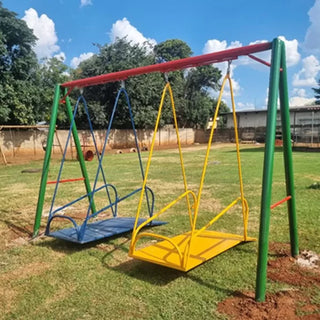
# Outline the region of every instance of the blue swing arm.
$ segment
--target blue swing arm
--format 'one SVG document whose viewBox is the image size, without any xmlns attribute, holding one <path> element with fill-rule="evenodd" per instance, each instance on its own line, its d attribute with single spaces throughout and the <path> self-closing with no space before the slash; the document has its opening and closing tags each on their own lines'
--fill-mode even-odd
<svg viewBox="0 0 320 320">
<path fill-rule="evenodd" d="M 81 226 L 79 230 L 78 239 L 80 241 L 83 239 L 85 231 L 88 221 L 92 218 L 93 218 L 102 212 L 108 209 L 112 206 L 115 206 L 116 209 L 115 210 L 117 213 L 117 205 L 122 201 L 132 196 L 142 190 L 141 186 L 140 188 L 139 188 L 120 198 L 116 197 L 116 199 L 114 203 L 112 203 L 105 207 L 99 210 L 87 217 Z M 148 190 L 149 191 L 151 195 L 152 202 L 151 207 L 152 213 L 154 209 L 154 194 L 152 190 L 148 187 L 146 187 L 146 194 Z"/>
<path fill-rule="evenodd" d="M 60 207 L 53 211 L 50 217 L 49 217 L 46 229 L 45 234 L 50 234 L 50 229 L 51 223 L 55 218 L 59 218 L 66 219 L 72 222 L 76 231 L 78 240 L 81 241 L 84 235 L 85 229 L 84 225 L 86 226 L 88 220 L 96 216 L 102 212 L 110 208 L 114 207 L 115 212 L 117 212 L 117 205 L 122 201 L 128 198 L 142 190 L 142 188 L 138 188 L 127 195 L 120 198 L 118 196 L 117 190 L 115 186 L 111 184 L 107 185 L 112 188 L 115 194 L 115 201 L 113 202 L 89 216 L 81 226 L 79 226 L 74 219 L 65 215 L 61 215 L 55 214 L 76 203 L 93 194 L 93 192 L 84 195 Z M 151 196 L 151 202 L 152 200 L 151 209 L 153 212 L 154 208 L 154 194 L 151 188 L 146 186 L 146 190 L 150 192 Z M 107 186 L 104 185 L 94 191 L 97 192 L 101 190 Z"/>
<path fill-rule="evenodd" d="M 144 172 L 142 163 L 141 154 L 139 146 L 133 117 L 131 104 L 127 92 L 123 85 L 118 92 L 114 105 L 108 126 L 101 155 L 98 159 L 99 159 L 99 164 L 94 183 L 93 187 L 93 191 L 95 190 L 100 172 L 100 168 L 102 171 L 102 161 L 105 153 L 106 147 L 110 133 L 112 124 L 114 119 L 114 117 L 118 104 L 120 96 L 122 92 L 125 94 L 126 100 L 128 106 L 130 118 L 135 139 L 135 143 L 137 150 L 141 174 L 142 176 L 142 180 L 144 180 Z M 150 218 L 153 214 L 153 210 L 154 204 L 150 205 L 150 203 L 147 191 L 145 191 L 148 208 Z M 93 197 L 91 197 L 89 205 L 87 210 L 87 214 L 86 218 L 88 219 L 92 207 Z M 84 229 L 86 226 L 86 220 L 84 223 Z"/>
<path fill-rule="evenodd" d="M 126 99 L 135 140 L 142 179 L 144 180 L 144 173 L 140 150 L 130 102 L 127 92 L 123 85 L 118 92 L 114 105 L 108 126 L 101 154 L 99 152 L 94 134 L 91 120 L 85 98 L 81 95 L 78 99 L 74 109 L 72 121 L 69 130 L 62 159 L 54 192 L 51 205 L 45 234 L 50 234 L 50 229 L 51 223 L 54 218 L 61 218 L 71 221 L 77 234 L 77 237 L 80 242 L 83 239 L 86 227 L 89 220 L 107 209 L 111 208 L 113 217 L 117 217 L 117 207 L 118 203 L 128 198 L 142 190 L 142 188 L 139 188 L 120 198 L 119 197 L 115 186 L 106 182 L 106 178 L 103 170 L 102 163 L 107 143 L 110 133 L 112 124 L 117 107 L 120 96 L 122 92 L 125 94 Z M 71 137 L 72 129 L 75 123 L 75 118 L 79 105 L 82 100 L 87 117 L 98 161 L 98 167 L 93 186 L 92 191 L 62 206 L 55 210 L 53 210 L 55 200 L 57 193 L 62 171 L 66 156 L 67 148 Z M 86 217 L 81 226 L 77 224 L 73 218 L 56 213 L 87 197 L 90 199 Z M 96 212 L 91 211 L 94 195 L 97 192 L 105 188 L 106 190 L 109 204 Z M 155 198 L 152 190 L 147 185 L 144 191 L 146 196 L 148 211 L 150 217 L 153 215 Z M 100 170 L 105 184 L 97 189 L 97 184 L 100 172 Z M 111 201 L 111 196 L 108 187 L 112 188 L 115 194 L 115 201 Z M 151 194 L 151 204 L 149 197 Z"/>
<path fill-rule="evenodd" d="M 103 156 L 100 157 L 100 153 L 99 152 L 94 134 L 92 123 L 89 114 L 89 112 L 85 98 L 84 98 L 82 94 L 80 97 L 82 99 L 83 103 L 86 113 L 90 129 L 90 131 L 93 141 L 95 149 L 96 154 L 98 159 L 99 164 L 98 165 L 101 170 L 101 172 L 106 189 L 107 195 L 110 204 L 112 202 L 111 199 L 109 191 L 108 186 L 102 165 L 102 160 Z M 117 215 L 117 211 L 114 211 L 113 206 L 111 208 L 113 216 L 116 217 Z M 93 196 L 90 203 L 90 209 L 91 207 L 91 203 L 93 200 Z M 103 149 L 104 151 L 105 146 L 105 144 Z M 98 172 L 97 177 L 99 174 Z"/>
<path fill-rule="evenodd" d="M 58 218 L 63 218 L 67 219 L 71 221 L 75 227 L 76 231 L 77 229 L 77 235 L 79 230 L 80 233 L 80 228 L 77 224 L 74 219 L 68 216 L 64 215 L 59 215 L 55 214 L 63 210 L 84 199 L 85 198 L 92 196 L 94 192 L 93 191 L 91 192 L 86 194 L 62 206 L 51 212 L 49 216 L 47 225 L 45 233 L 48 234 L 50 233 L 50 226 L 53 219 Z M 112 209 L 114 206 L 114 211 L 117 212 L 117 205 L 119 202 L 117 190 L 115 186 L 111 184 L 106 185 L 108 186 L 104 185 L 95 190 L 95 192 L 97 192 L 107 187 L 111 187 L 113 190 L 115 194 L 115 198 L 116 200 L 112 203 L 100 210 L 95 213 L 96 215 L 107 209 L 111 207 Z"/>
<path fill-rule="evenodd" d="M 66 142 L 61 163 L 56 181 L 57 181 L 52 199 L 52 200 L 49 212 L 49 216 L 48 221 L 57 210 L 53 211 L 54 204 L 58 189 L 62 171 L 66 156 L 67 149 L 71 137 L 72 129 L 75 123 L 75 117 L 81 100 L 82 100 L 88 120 L 90 128 L 90 130 L 93 140 L 95 148 L 96 153 L 99 160 L 99 166 L 101 166 L 101 164 L 99 153 L 97 146 L 97 145 L 93 132 L 92 124 L 90 119 L 87 105 L 86 101 L 82 95 L 78 98 L 78 99 L 74 109 L 73 115 Z M 106 180 L 104 172 L 102 166 L 101 170 L 104 182 L 104 186 L 106 189 L 107 194 L 109 202 L 110 203 L 112 202 L 108 188 L 108 184 Z M 115 213 L 113 208 L 112 207 L 112 212 L 115 217 L 116 215 L 116 211 Z M 91 198 L 90 205 L 91 208 L 91 203 L 93 199 L 94 198 Z M 89 194 L 88 195 L 88 196 L 93 195 L 93 193 Z M 74 201 L 77 202 L 78 200 Z"/>
<path fill-rule="evenodd" d="M 131 122 L 134 134 L 137 151 L 139 162 L 142 179 L 143 182 L 145 177 L 144 173 L 141 156 L 141 152 L 139 146 L 138 139 L 135 127 L 135 125 L 133 117 L 132 110 L 128 94 L 126 90 L 125 91 L 124 86 L 123 85 L 120 91 L 121 91 L 122 89 L 125 94 L 128 106 Z M 151 191 L 152 197 L 152 204 L 150 208 L 150 201 L 149 201 L 147 189 L 145 189 L 145 193 L 148 209 L 150 218 L 151 216 L 152 218 L 154 207 L 154 196 L 153 192 L 150 188 L 146 187 L 147 188 Z"/>
</svg>

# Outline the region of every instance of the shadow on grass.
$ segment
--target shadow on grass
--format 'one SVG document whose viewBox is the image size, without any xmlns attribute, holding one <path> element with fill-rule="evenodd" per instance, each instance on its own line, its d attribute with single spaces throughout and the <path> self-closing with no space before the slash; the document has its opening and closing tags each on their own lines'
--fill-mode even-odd
<svg viewBox="0 0 320 320">
<path fill-rule="evenodd" d="M 264 146 L 262 147 L 258 147 L 246 148 L 242 148 L 240 149 L 240 153 L 244 153 L 248 152 L 255 153 L 263 153 L 265 152 L 265 148 Z M 281 147 L 275 147 L 274 151 L 277 152 L 283 152 L 283 148 Z M 236 152 L 236 149 L 234 150 L 227 151 L 230 152 L 234 152 L 232 153 Z"/>
<path fill-rule="evenodd" d="M 123 239 L 124 236 L 127 239 L 121 244 L 114 243 L 112 242 L 119 239 L 119 235 L 114 235 L 114 236 L 94 241 L 89 243 L 81 244 L 67 241 L 50 237 L 46 237 L 42 242 L 36 243 L 36 245 L 43 247 L 49 248 L 55 251 L 67 254 L 71 254 L 77 252 L 93 248 L 100 249 L 99 245 L 105 244 L 109 244 L 115 247 L 109 250 L 107 249 L 102 251 L 108 251 L 106 256 L 111 254 L 117 250 L 123 250 L 127 252 L 130 250 L 124 248 L 124 244 L 130 242 L 131 231 L 120 235 Z"/>
<path fill-rule="evenodd" d="M 22 237 L 26 237 L 31 238 L 32 234 L 32 226 L 21 226 L 10 221 L 4 219 L 0 219 L 0 222 L 3 222 L 8 228 L 12 232 L 16 234 L 17 236 Z M 20 222 L 21 224 L 21 221 Z"/>
<path fill-rule="evenodd" d="M 228 295 L 232 295 L 234 291 L 220 285 L 216 284 L 217 280 L 214 274 L 209 279 L 196 275 L 193 269 L 188 272 L 184 272 L 159 265 L 146 262 L 134 259 L 127 258 L 131 237 L 131 233 L 127 233 L 120 238 L 115 236 L 86 244 L 79 244 L 56 239 L 49 239 L 37 244 L 37 245 L 50 248 L 50 249 L 68 254 L 70 254 L 84 250 L 94 248 L 106 253 L 101 258 L 101 254 L 98 258 L 103 266 L 108 269 L 133 278 L 139 280 L 146 282 L 152 285 L 161 286 L 165 286 L 179 278 L 184 278 L 192 281 L 211 290 L 223 292 Z M 241 244 L 239 244 L 236 249 L 242 253 L 244 252 L 247 254 L 252 252 L 252 249 L 247 248 Z M 114 254 L 119 254 L 121 258 L 119 260 L 120 263 L 116 265 L 113 264 L 117 260 L 114 256 Z"/>
<path fill-rule="evenodd" d="M 214 283 L 215 279 L 205 279 L 196 275 L 192 274 L 192 270 L 186 273 L 181 271 L 150 263 L 142 261 L 132 259 L 114 267 L 107 266 L 109 269 L 120 273 L 148 283 L 152 285 L 161 286 L 165 286 L 179 278 L 185 278 L 186 280 L 190 280 L 197 283 L 199 285 L 209 288 L 210 290 L 221 291 L 229 295 L 235 291 L 227 288 L 222 287 Z"/>
<path fill-rule="evenodd" d="M 185 272 L 155 264 L 133 259 L 127 261 L 117 265 L 118 266 L 112 266 L 105 261 L 108 255 L 112 254 L 112 252 L 108 252 L 104 257 L 102 263 L 109 269 L 145 282 L 154 285 L 161 286 L 165 286 L 171 282 L 179 278 L 184 278 L 192 281 L 211 290 L 223 292 L 228 295 L 234 294 L 234 291 L 216 284 L 216 277 L 213 273 L 210 279 L 198 276 L 193 272 L 196 268 L 189 271 Z M 244 243 L 237 245 L 236 249 L 240 252 L 240 255 L 244 254 L 251 254 L 254 250 L 251 248 L 245 248 Z M 120 249 L 123 251 L 128 251 L 128 249 L 121 246 Z M 197 268 L 201 268 L 205 264 L 197 266 Z M 210 263 L 214 258 L 206 262 Z"/>
<path fill-rule="evenodd" d="M 108 268 L 114 271 L 125 274 L 136 279 L 144 281 L 154 285 L 164 286 L 178 278 L 184 275 L 184 273 L 180 271 L 173 269 L 167 268 L 162 266 L 141 261 L 132 259 L 115 266 L 108 266 L 108 264 L 105 264 Z"/>
<path fill-rule="evenodd" d="M 320 152 L 320 148 L 314 147 L 296 146 L 292 146 L 292 152 L 310 152 Z M 240 149 L 240 152 L 247 152 L 264 153 L 265 149 L 265 147 L 263 146 L 261 147 L 243 148 Z M 276 152 L 274 153 L 281 152 L 282 154 L 283 150 L 283 147 L 279 146 L 276 146 L 274 150 Z M 229 152 L 236 152 L 236 150 L 229 150 L 231 151 L 226 151 Z"/>
</svg>

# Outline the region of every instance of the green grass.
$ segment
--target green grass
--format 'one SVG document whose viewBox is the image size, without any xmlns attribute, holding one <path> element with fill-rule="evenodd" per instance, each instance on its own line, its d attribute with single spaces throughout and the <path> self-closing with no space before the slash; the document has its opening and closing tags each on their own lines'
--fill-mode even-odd
<svg viewBox="0 0 320 320">
<path fill-rule="evenodd" d="M 21 238 L 27 240 L 33 225 L 41 173 L 20 173 L 27 168 L 42 168 L 42 161 L 21 165 L 0 166 L 0 319 L 202 319 L 227 319 L 216 311 L 217 303 L 239 290 L 254 290 L 257 253 L 257 243 L 250 243 L 238 246 L 220 255 L 186 274 L 173 270 L 128 258 L 130 234 L 82 246 L 44 237 L 34 241 L 21 242 Z M 319 190 L 307 188 L 313 183 L 320 180 L 320 158 L 318 153 L 295 152 L 294 163 L 300 250 L 307 249 L 320 253 L 319 228 L 320 223 L 319 206 Z M 235 147 L 212 148 L 198 220 L 200 227 L 239 195 Z M 156 210 L 168 203 L 183 191 L 178 155 L 175 150 L 155 151 L 148 184 L 156 193 Z M 245 194 L 250 207 L 249 236 L 258 237 L 263 157 L 263 148 L 243 146 L 241 154 Z M 113 183 L 117 186 L 120 196 L 142 185 L 136 154 L 107 154 L 104 161 L 108 182 Z M 185 148 L 184 155 L 188 184 L 196 192 L 198 187 L 206 149 L 200 146 L 196 148 Z M 183 201 L 161 217 L 170 224 L 157 228 L 158 233 L 173 235 L 187 230 L 189 222 Z M 288 221 L 285 204 L 272 210 L 269 241 L 274 242 L 289 242 Z M 282 153 L 277 149 L 274 162 L 273 203 L 285 196 L 285 189 Z M 242 232 L 241 217 L 238 210 L 232 210 L 214 225 L 216 230 Z M 71 183 L 59 186 L 57 205 L 65 203 L 84 193 L 82 182 Z M 137 208 L 138 194 L 119 206 L 119 215 L 134 216 Z M 66 161 L 63 178 L 81 177 L 77 161 Z M 55 180 L 59 169 L 59 162 L 55 160 L 51 164 L 49 180 Z M 48 212 L 54 187 L 49 185 L 44 212 Z M 97 165 L 96 160 L 87 163 L 89 174 L 93 178 Z M 267 288 L 270 292 L 281 289 L 281 284 L 268 281 Z M 105 195 L 101 192 L 97 197 L 97 206 L 105 204 Z M 87 205 L 84 201 L 74 206 L 73 210 L 84 211 Z M 43 217 L 41 227 L 42 232 L 47 222 Z M 317 302 L 320 293 L 317 288 L 314 296 Z M 143 160 L 146 164 L 147 153 L 143 153 Z"/>
</svg>

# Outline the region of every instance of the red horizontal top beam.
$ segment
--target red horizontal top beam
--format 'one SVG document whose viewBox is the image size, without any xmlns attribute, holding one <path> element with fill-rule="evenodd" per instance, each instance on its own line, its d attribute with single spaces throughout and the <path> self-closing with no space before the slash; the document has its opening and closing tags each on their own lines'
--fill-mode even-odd
<svg viewBox="0 0 320 320">
<path fill-rule="evenodd" d="M 264 51 L 270 50 L 272 46 L 272 42 L 267 42 L 265 43 L 255 44 L 237 48 L 230 49 L 212 53 L 191 57 L 167 62 L 120 71 L 87 78 L 67 82 L 62 84 L 63 87 L 72 88 L 78 87 L 79 88 L 111 82 L 124 80 L 130 77 L 138 75 L 156 72 L 162 72 L 162 73 L 193 67 L 237 59 L 237 57 Z"/>
</svg>

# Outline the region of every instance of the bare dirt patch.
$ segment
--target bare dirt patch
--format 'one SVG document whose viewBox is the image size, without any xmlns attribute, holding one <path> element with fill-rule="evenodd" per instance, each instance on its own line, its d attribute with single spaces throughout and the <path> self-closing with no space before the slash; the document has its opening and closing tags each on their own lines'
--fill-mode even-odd
<svg viewBox="0 0 320 320">
<path fill-rule="evenodd" d="M 266 319 L 270 320 L 283 319 L 296 319 L 311 320 L 320 319 L 320 304 L 312 299 L 314 293 L 319 294 L 320 282 L 320 267 L 317 262 L 319 257 L 316 253 L 305 251 L 296 259 L 290 257 L 290 245 L 279 243 L 272 243 L 269 248 L 271 257 L 268 263 L 268 278 L 274 281 L 288 284 L 293 286 L 286 290 L 278 292 L 274 294 L 267 294 L 265 302 L 256 302 L 254 292 L 236 292 L 233 297 L 227 299 L 218 304 L 218 312 L 228 315 L 232 319 L 238 319 L 247 320 L 252 319 L 259 320 Z"/>
<path fill-rule="evenodd" d="M 34 226 L 30 225 L 23 227 L 16 225 L 12 223 L 7 223 L 6 227 L 1 230 L 0 235 L 0 250 L 4 249 L 8 247 L 18 246 L 27 244 L 30 239 L 31 239 L 33 227 Z"/>
<path fill-rule="evenodd" d="M 303 251 L 296 259 L 290 256 L 290 249 L 289 245 L 281 244 L 273 244 L 270 246 L 270 250 L 277 259 L 270 259 L 268 263 L 268 278 L 276 281 L 285 283 L 296 286 L 301 286 L 316 285 L 320 287 L 320 264 L 312 263 L 312 261 L 319 261 L 317 254 L 306 251 Z M 309 259 L 314 256 L 314 259 Z"/>
<path fill-rule="evenodd" d="M 27 278 L 32 276 L 41 274 L 47 270 L 51 267 L 51 264 L 42 262 L 36 262 L 28 264 L 22 266 L 18 268 L 0 275 L 0 281 L 15 281 Z"/>
<path fill-rule="evenodd" d="M 218 306 L 218 312 L 229 315 L 231 319 L 238 319 L 247 320 L 251 319 L 260 320 L 280 320 L 288 319 L 292 320 L 299 319 L 309 320 L 314 319 L 319 319 L 319 314 L 315 314 L 317 306 L 310 304 L 309 298 L 299 291 L 294 290 L 290 290 L 267 295 L 265 302 L 256 303 L 253 292 L 238 293 L 233 297 L 221 302 Z M 300 311 L 300 313 L 307 313 L 300 316 L 296 314 L 297 304 L 298 301 L 305 306 Z"/>
</svg>

